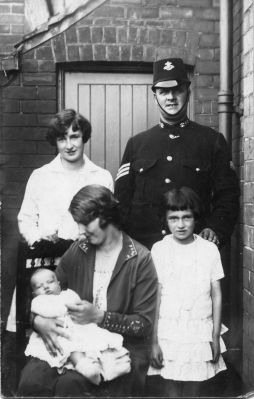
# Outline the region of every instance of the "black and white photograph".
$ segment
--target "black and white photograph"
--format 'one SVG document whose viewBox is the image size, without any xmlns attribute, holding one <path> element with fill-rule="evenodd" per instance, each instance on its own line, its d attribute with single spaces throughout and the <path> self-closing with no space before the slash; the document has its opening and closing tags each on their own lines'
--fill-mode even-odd
<svg viewBox="0 0 254 399">
<path fill-rule="evenodd" d="M 1 110 L 0 124 L 1 194 L 0 198 L 1 326 L 0 388 L 2 398 L 229 398 L 254 399 L 254 1 L 248 0 L 0 0 L 0 76 Z"/>
</svg>

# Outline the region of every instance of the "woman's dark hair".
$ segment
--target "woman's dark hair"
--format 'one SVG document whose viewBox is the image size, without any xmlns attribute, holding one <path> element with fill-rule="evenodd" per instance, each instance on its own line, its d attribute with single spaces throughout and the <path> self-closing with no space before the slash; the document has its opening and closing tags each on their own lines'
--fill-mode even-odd
<svg viewBox="0 0 254 399">
<path fill-rule="evenodd" d="M 57 138 L 63 138 L 67 133 L 68 128 L 71 126 L 74 132 L 80 130 L 82 133 L 83 142 L 86 143 L 91 136 L 91 131 L 92 131 L 90 122 L 83 116 L 72 109 L 65 109 L 58 113 L 51 119 L 46 136 L 47 141 L 52 145 L 56 147 L 56 142 Z"/>
<path fill-rule="evenodd" d="M 164 210 L 179 211 L 190 209 L 193 213 L 195 220 L 199 220 L 201 213 L 201 205 L 199 196 L 191 188 L 187 187 L 182 187 L 180 188 L 175 188 L 169 191 L 164 194 Z"/>
<path fill-rule="evenodd" d="M 73 198 L 70 205 L 69 210 L 73 217 L 76 222 L 84 225 L 88 224 L 96 218 L 99 217 L 100 221 L 100 227 L 105 228 L 108 224 L 112 224 L 120 229 L 122 225 L 121 219 L 119 203 L 116 199 L 111 191 L 107 188 L 103 186 L 99 185 L 87 185 L 80 190 Z"/>
</svg>

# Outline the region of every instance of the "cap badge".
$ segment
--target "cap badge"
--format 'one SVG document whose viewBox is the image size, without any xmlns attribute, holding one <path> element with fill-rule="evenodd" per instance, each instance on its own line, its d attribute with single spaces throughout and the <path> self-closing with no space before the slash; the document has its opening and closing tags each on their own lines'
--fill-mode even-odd
<svg viewBox="0 0 254 399">
<path fill-rule="evenodd" d="M 173 62 L 168 61 L 166 62 L 165 63 L 165 64 L 163 68 L 164 70 L 168 70 L 169 71 L 175 68 L 175 66 L 171 63 Z"/>
</svg>

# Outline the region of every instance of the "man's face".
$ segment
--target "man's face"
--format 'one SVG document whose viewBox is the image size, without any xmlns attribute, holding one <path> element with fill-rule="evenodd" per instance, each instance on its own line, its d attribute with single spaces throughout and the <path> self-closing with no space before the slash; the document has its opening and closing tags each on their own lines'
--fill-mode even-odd
<svg viewBox="0 0 254 399">
<path fill-rule="evenodd" d="M 172 116 L 177 114 L 182 108 L 185 104 L 187 99 L 188 93 L 188 89 L 186 84 L 183 84 L 178 86 L 170 88 L 157 88 L 154 95 L 157 102 L 160 106 L 160 111 L 163 112 L 164 116 L 172 115 Z"/>
<path fill-rule="evenodd" d="M 79 131 L 73 131 L 71 126 L 70 126 L 65 136 L 57 138 L 56 143 L 57 148 L 60 155 L 63 161 L 65 161 L 69 163 L 74 163 L 78 162 L 83 159 L 84 147 L 84 143 L 82 137 L 82 132 L 78 130 Z"/>
</svg>

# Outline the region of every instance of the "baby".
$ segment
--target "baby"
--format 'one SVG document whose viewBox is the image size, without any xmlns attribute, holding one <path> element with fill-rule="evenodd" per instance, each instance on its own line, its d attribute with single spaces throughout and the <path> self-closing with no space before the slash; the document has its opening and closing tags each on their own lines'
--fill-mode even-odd
<svg viewBox="0 0 254 399">
<path fill-rule="evenodd" d="M 112 333 L 105 329 L 100 328 L 96 324 L 92 323 L 82 325 L 74 323 L 68 314 L 66 304 L 74 304 L 80 301 L 79 295 L 71 289 L 61 290 L 60 285 L 55 273 L 48 269 L 37 269 L 33 274 L 31 278 L 31 283 L 33 298 L 31 305 L 31 312 L 46 318 L 61 318 L 64 322 L 64 327 L 70 338 L 69 339 L 59 336 L 58 340 L 63 350 L 63 354 L 59 353 L 54 357 L 49 353 L 40 335 L 33 331 L 25 352 L 25 356 L 33 356 L 45 361 L 52 367 L 57 367 L 60 374 L 64 368 L 74 369 L 93 383 L 99 385 L 102 379 L 105 381 L 111 380 L 119 376 L 130 372 L 131 368 L 130 363 L 130 359 L 128 350 L 122 346 L 123 342 L 123 338 L 120 334 Z"/>
</svg>

